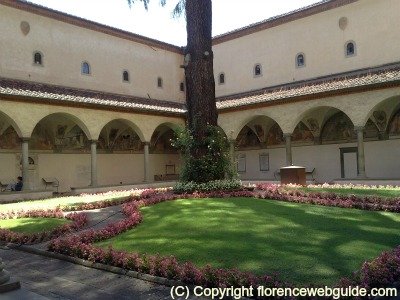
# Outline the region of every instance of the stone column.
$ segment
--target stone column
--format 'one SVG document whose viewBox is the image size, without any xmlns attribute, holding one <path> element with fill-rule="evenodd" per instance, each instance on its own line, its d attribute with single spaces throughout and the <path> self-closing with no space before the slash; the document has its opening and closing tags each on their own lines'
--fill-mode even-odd
<svg viewBox="0 0 400 300">
<path fill-rule="evenodd" d="M 148 142 L 144 142 L 144 182 L 150 182 L 149 173 L 149 147 L 150 143 Z"/>
<path fill-rule="evenodd" d="M 357 134 L 357 140 L 358 154 L 357 158 L 358 166 L 358 176 L 356 177 L 362 178 L 366 178 L 365 165 L 364 143 L 364 127 L 358 126 L 354 128 Z"/>
<path fill-rule="evenodd" d="M 292 164 L 292 156 L 291 139 L 291 134 L 287 133 L 284 134 L 286 149 L 286 164 L 287 166 L 291 166 Z"/>
<path fill-rule="evenodd" d="M 22 158 L 21 156 L 22 164 L 22 168 L 23 186 L 22 190 L 26 191 L 31 189 L 30 185 L 29 176 L 29 138 L 22 138 Z"/>
<path fill-rule="evenodd" d="M 98 185 L 97 178 L 97 140 L 91 140 L 91 185 L 92 187 L 96 187 Z"/>
<path fill-rule="evenodd" d="M 235 160 L 236 162 L 235 155 L 235 148 L 236 140 L 234 139 L 230 139 L 229 142 L 229 153 L 231 162 L 231 166 L 233 173 L 236 173 L 236 169 Z"/>
</svg>

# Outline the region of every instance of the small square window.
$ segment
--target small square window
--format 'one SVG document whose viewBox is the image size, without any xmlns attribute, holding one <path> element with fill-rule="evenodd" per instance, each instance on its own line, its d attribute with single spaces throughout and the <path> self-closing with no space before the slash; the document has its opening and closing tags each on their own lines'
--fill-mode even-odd
<svg viewBox="0 0 400 300">
<path fill-rule="evenodd" d="M 181 82 L 180 85 L 180 91 L 183 92 L 185 91 L 185 87 L 184 82 Z"/>
</svg>

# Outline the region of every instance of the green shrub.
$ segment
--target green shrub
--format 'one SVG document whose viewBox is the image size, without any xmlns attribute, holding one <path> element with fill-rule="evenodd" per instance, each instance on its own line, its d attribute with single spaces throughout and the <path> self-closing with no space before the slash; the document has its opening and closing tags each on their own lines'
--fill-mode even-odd
<svg viewBox="0 0 400 300">
<path fill-rule="evenodd" d="M 216 181 L 211 181 L 204 183 L 196 183 L 192 181 L 188 182 L 179 182 L 175 185 L 173 189 L 175 193 L 180 193 L 178 194 L 187 193 L 199 192 L 222 191 L 228 191 L 237 190 L 241 188 L 241 182 L 238 180 L 214 180 Z"/>
<path fill-rule="evenodd" d="M 231 158 L 229 154 L 229 141 L 219 127 L 213 126 L 208 126 L 205 130 L 205 136 L 199 141 L 193 138 L 192 132 L 186 128 L 179 129 L 176 133 L 176 138 L 172 141 L 172 145 L 176 148 L 180 150 L 183 159 L 183 163 L 180 174 L 180 181 L 188 183 L 191 182 L 203 183 L 216 180 L 233 179 L 235 176 L 231 162 Z"/>
</svg>

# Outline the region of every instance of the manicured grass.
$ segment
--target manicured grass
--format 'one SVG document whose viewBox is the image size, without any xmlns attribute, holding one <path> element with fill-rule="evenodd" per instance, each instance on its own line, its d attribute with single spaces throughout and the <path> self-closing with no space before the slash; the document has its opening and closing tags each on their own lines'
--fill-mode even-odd
<svg viewBox="0 0 400 300">
<path fill-rule="evenodd" d="M 333 193 L 345 195 L 351 195 L 351 194 L 359 196 L 374 196 L 385 197 L 389 198 L 400 197 L 400 190 L 398 189 L 373 189 L 341 188 L 298 188 L 300 189 L 307 192 L 318 192 Z"/>
<path fill-rule="evenodd" d="M 36 233 L 44 231 L 48 231 L 53 229 L 57 227 L 70 222 L 70 221 L 65 219 L 51 218 L 22 218 L 18 219 L 12 219 L 0 220 L 0 228 L 6 228 L 15 232 L 24 233 Z"/>
<path fill-rule="evenodd" d="M 115 194 L 108 193 L 104 194 L 83 195 L 62 197 L 58 197 L 41 200 L 18 202 L 19 203 L 0 204 L 0 212 L 8 211 L 13 210 L 22 210 L 45 209 L 53 209 L 59 206 L 76 206 L 80 204 L 101 201 L 114 200 L 112 199 L 126 197 L 130 195 L 132 191 L 125 191 L 123 192 L 115 192 Z"/>
<path fill-rule="evenodd" d="M 237 198 L 235 199 L 195 199 L 171 201 L 143 208 L 144 220 L 139 226 L 116 237 L 98 244 L 104 248 L 111 244 L 114 248 L 148 254 L 174 255 L 181 261 L 191 261 L 200 266 L 210 263 L 214 267 L 236 268 L 261 274 L 278 272 L 284 280 L 299 284 L 334 284 L 340 277 L 349 275 L 360 267 L 364 261 L 376 257 L 384 250 L 393 248 L 400 243 L 400 214 L 381 212 L 375 212 L 300 204 L 250 198 Z"/>
</svg>

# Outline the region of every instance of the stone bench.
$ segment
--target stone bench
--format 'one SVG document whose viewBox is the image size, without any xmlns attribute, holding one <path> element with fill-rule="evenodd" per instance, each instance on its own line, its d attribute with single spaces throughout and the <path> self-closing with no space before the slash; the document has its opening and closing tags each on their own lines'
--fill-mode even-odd
<svg viewBox="0 0 400 300">
<path fill-rule="evenodd" d="M 0 179 L 0 191 L 2 192 L 6 191 L 6 189 L 10 186 L 15 184 L 16 183 L 15 180 L 11 179 L 10 179 L 4 178 L 6 179 Z"/>
<path fill-rule="evenodd" d="M 50 186 L 55 187 L 57 191 L 58 194 L 59 180 L 57 178 L 53 177 L 45 177 L 43 178 L 42 179 L 45 185 L 45 189 L 47 190 L 47 187 Z"/>
</svg>

